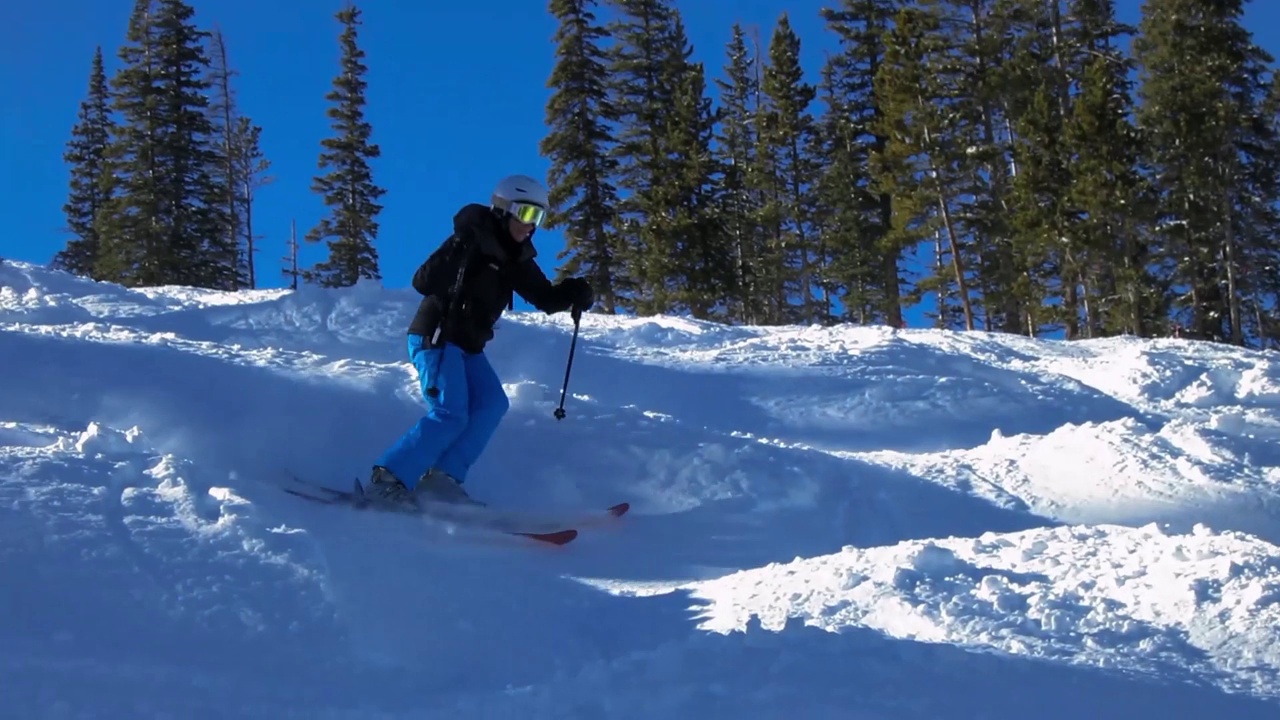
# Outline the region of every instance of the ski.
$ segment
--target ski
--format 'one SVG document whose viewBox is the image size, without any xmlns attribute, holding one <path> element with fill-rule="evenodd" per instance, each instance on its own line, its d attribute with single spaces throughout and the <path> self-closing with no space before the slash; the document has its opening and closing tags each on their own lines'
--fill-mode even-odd
<svg viewBox="0 0 1280 720">
<path fill-rule="evenodd" d="M 424 515 L 435 518 L 436 514 L 429 511 L 378 507 L 362 502 L 354 492 L 348 492 L 322 486 L 314 485 L 315 494 L 309 491 L 302 491 L 292 488 L 282 488 L 286 493 L 315 502 L 325 504 L 346 506 L 361 510 L 369 509 L 384 512 L 397 512 L 410 515 Z M 472 523 L 473 526 L 488 529 L 495 529 L 510 535 L 559 546 L 565 545 L 578 537 L 578 530 L 571 528 L 543 532 L 496 528 L 487 528 L 484 523 Z"/>
<path fill-rule="evenodd" d="M 513 532 L 512 534 L 555 545 L 564 545 L 575 539 L 578 535 L 577 529 L 566 529 L 563 530 L 544 533 L 532 532 Z"/>
<path fill-rule="evenodd" d="M 574 525 L 598 525 L 598 519 L 611 519 L 620 517 L 630 510 L 630 503 L 624 502 L 610 506 L 598 515 L 594 513 L 579 517 L 578 522 L 516 511 L 479 507 L 439 504 L 426 508 L 412 508 L 381 507 L 365 502 L 355 491 L 345 491 L 291 477 L 296 487 L 281 486 L 286 493 L 318 503 L 349 506 L 353 508 L 424 516 L 448 522 L 456 522 L 465 526 L 492 530 L 552 545 L 565 545 L 578 537 L 579 531 Z"/>
</svg>

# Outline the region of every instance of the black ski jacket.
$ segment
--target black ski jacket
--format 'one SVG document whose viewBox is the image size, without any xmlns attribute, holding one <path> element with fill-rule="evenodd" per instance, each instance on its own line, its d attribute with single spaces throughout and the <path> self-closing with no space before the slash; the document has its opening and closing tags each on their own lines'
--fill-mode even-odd
<svg viewBox="0 0 1280 720">
<path fill-rule="evenodd" d="M 572 283 L 551 283 L 535 261 L 536 251 L 531 238 L 520 244 L 511 237 L 505 221 L 484 205 L 474 203 L 463 206 L 454 216 L 454 231 L 415 272 L 411 285 L 424 296 L 407 332 L 423 335 L 431 347 L 439 347 L 449 341 L 469 353 L 479 353 L 493 337 L 495 325 L 504 311 L 513 305 L 513 292 L 548 315 L 570 309 L 575 295 Z"/>
</svg>

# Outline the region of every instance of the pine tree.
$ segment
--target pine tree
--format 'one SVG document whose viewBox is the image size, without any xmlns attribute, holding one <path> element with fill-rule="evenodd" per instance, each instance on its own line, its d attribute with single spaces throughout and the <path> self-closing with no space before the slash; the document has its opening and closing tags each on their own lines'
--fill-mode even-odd
<svg viewBox="0 0 1280 720">
<path fill-rule="evenodd" d="M 1280 349 L 1280 74 L 1273 71 L 1257 117 L 1251 119 L 1254 146 L 1257 151 L 1246 166 L 1247 191 L 1243 196 L 1241 222 L 1249 234 L 1250 241 L 1245 247 L 1241 265 L 1249 270 L 1250 283 L 1242 299 L 1242 321 L 1246 336 L 1263 348 Z"/>
<path fill-rule="evenodd" d="M 676 89 L 665 141 L 671 161 L 671 173 L 663 187 L 670 200 L 667 232 L 673 240 L 672 271 L 669 280 L 674 286 L 671 296 L 674 310 L 687 312 L 696 318 L 722 321 L 728 318 L 728 298 L 736 293 L 732 245 L 720 210 L 722 206 L 720 179 L 724 174 L 713 149 L 718 116 L 706 94 L 705 70 L 701 63 L 686 63 L 674 70 Z M 683 42 L 683 29 L 677 18 L 677 45 Z"/>
<path fill-rule="evenodd" d="M 1002 0 L 936 0 L 940 23 L 936 32 L 952 61 L 942 63 L 943 71 L 954 70 L 945 98 L 949 112 L 963 119 L 955 128 L 955 136 L 943 140 L 950 148 L 949 163 L 958 186 L 956 221 L 959 232 L 969 242 L 961 249 L 970 255 L 968 266 L 973 270 L 983 328 L 996 331 L 1033 333 L 1036 323 L 1031 312 L 1044 293 L 1037 287 L 1040 273 L 1035 249 L 1017 244 L 1011 224 L 1012 178 L 1017 173 L 1010 124 L 1018 118 L 1020 109 L 1031 104 L 1038 83 L 1024 81 L 1010 65 L 1013 46 L 1008 4 Z"/>
<path fill-rule="evenodd" d="M 1063 61 L 1077 88 L 1064 125 L 1062 139 L 1069 160 L 1070 186 L 1064 200 L 1070 214 L 1069 237 L 1078 250 L 1079 275 L 1072 279 L 1082 286 L 1080 335 L 1086 337 L 1122 334 L 1149 336 L 1163 326 L 1164 290 L 1151 272 L 1153 259 L 1150 244 L 1149 193 L 1139 165 L 1139 153 L 1144 140 L 1131 121 L 1134 111 L 1132 62 L 1118 46 L 1121 39 L 1134 29 L 1116 20 L 1113 0 L 1072 0 Z"/>
<path fill-rule="evenodd" d="M 63 208 L 72 237 L 65 248 L 54 255 L 53 266 L 82 276 L 97 277 L 94 270 L 100 246 L 96 217 L 105 203 L 109 186 L 106 155 L 111 141 L 113 122 L 110 112 L 108 90 L 101 47 L 97 47 L 93 56 L 87 97 L 81 104 L 77 122 L 63 157 L 70 166 L 71 177 L 69 197 Z"/>
<path fill-rule="evenodd" d="M 119 118 L 112 142 L 107 151 L 108 202 L 94 217 L 99 246 L 94 266 L 94 277 L 105 281 L 138 285 L 166 283 L 169 261 L 160 257 L 165 248 L 161 227 L 161 164 L 156 145 L 164 126 L 164 119 L 158 111 L 162 104 L 159 82 L 159 46 L 153 19 L 153 0 L 137 0 L 129 20 L 125 43 L 117 52 L 123 65 L 111 79 L 112 107 Z"/>
<path fill-rule="evenodd" d="M 689 167 L 700 159 L 678 156 L 672 147 L 680 133 L 702 134 L 703 122 L 688 128 L 676 128 L 672 111 L 691 87 L 688 73 L 699 73 L 702 69 L 688 60 L 692 53 L 679 14 L 670 0 L 610 0 L 618 15 L 608 26 L 616 44 L 610 50 L 611 105 L 615 110 L 617 129 L 613 157 L 619 162 L 615 184 L 620 193 L 617 228 L 619 269 L 614 282 L 620 304 L 642 314 L 673 312 L 679 308 L 689 278 L 683 274 L 689 269 L 681 266 L 682 247 L 700 240 L 685 236 L 690 227 L 678 219 L 679 207 L 700 202 L 692 195 L 711 181 L 704 176 L 701 181 L 687 181 L 699 172 Z M 679 185 L 670 182 L 674 177 L 686 180 Z"/>
<path fill-rule="evenodd" d="M 254 231 L 253 214 L 257 190 L 273 181 L 273 177 L 266 175 L 272 164 L 265 158 L 260 145 L 261 127 L 253 124 L 248 117 L 237 116 L 236 127 L 232 135 L 233 164 L 239 185 L 235 193 L 235 200 L 242 222 L 240 241 L 245 259 L 248 287 L 257 288 L 257 277 L 255 263 L 255 254 L 258 248 L 258 241 L 264 237 Z"/>
<path fill-rule="evenodd" d="M 815 128 L 814 156 L 821 169 L 814 189 L 815 225 L 821 244 L 821 254 L 831 259 L 823 288 L 833 299 L 837 294 L 844 308 L 843 317 L 865 324 L 878 316 L 878 310 L 883 304 L 879 295 L 881 266 L 871 230 L 871 197 L 863 187 L 867 175 L 866 156 L 860 144 L 854 113 L 848 105 L 836 65 L 829 61 L 822 69 L 822 79 L 817 89 L 825 108 Z"/>
<path fill-rule="evenodd" d="M 1038 335 L 1044 325 L 1065 324 L 1068 340 L 1079 336 L 1076 297 L 1078 250 L 1060 247 L 1064 237 L 1068 237 L 1068 211 L 1064 201 L 1070 184 L 1068 161 L 1062 140 L 1063 120 L 1056 86 L 1042 80 L 1036 86 L 1030 105 L 1009 121 L 1015 133 L 1012 145 L 1018 171 L 1010 180 L 1010 262 L 1016 270 L 1007 289 L 1018 306 L 1022 332 L 1032 336 Z M 1049 303 L 1055 296 L 1068 298 L 1053 312 Z"/>
<path fill-rule="evenodd" d="M 550 10 L 560 23 L 554 39 L 557 43 L 557 62 L 547 83 L 554 90 L 546 107 L 547 136 L 540 142 L 541 153 L 551 161 L 548 186 L 551 205 L 546 228 L 565 227 L 565 249 L 559 256 L 567 259 L 559 271 L 564 275 L 585 275 L 591 282 L 603 311 L 613 314 L 618 307 L 614 283 L 617 261 L 616 233 L 612 229 L 618 198 L 612 180 L 618 165 L 609 152 L 614 142 L 607 120 L 612 116 L 604 51 L 598 43 L 608 34 L 597 24 L 592 9 L 596 0 L 552 0 Z"/>
<path fill-rule="evenodd" d="M 1004 291 L 1008 296 L 1007 307 L 1017 307 L 1017 316 L 1005 319 L 1005 330 L 1019 329 L 1030 336 L 1063 324 L 1070 340 L 1078 336 L 1078 289 L 1080 251 L 1068 229 L 1070 219 L 1065 200 L 1070 184 L 1070 160 L 1063 136 L 1069 90 L 1065 68 L 1060 62 L 1056 14 L 1060 0 L 1016 0 L 1001 7 L 988 23 L 1008 34 L 998 54 L 1000 64 L 992 71 L 998 84 L 1007 88 L 992 105 L 1002 113 L 1007 138 L 1009 173 L 1007 198 L 1008 264 L 1012 271 Z"/>
<path fill-rule="evenodd" d="M 370 143 L 372 129 L 364 114 L 367 66 L 362 62 L 366 54 L 358 47 L 357 28 L 360 24 L 361 11 L 351 2 L 335 16 L 344 28 L 340 35 L 341 71 L 333 80 L 333 90 L 325 96 L 332 104 L 327 113 L 337 136 L 322 141 L 323 149 L 318 166 L 330 172 L 314 178 L 312 189 L 322 195 L 331 213 L 305 235 L 307 242 L 327 241 L 329 258 L 304 273 L 306 280 L 327 287 L 344 287 L 354 285 L 362 278 L 380 280 L 377 251 L 374 246 L 378 228 L 376 217 L 383 207 L 377 201 L 386 191 L 374 183 L 368 160 L 380 156 L 380 146 Z"/>
<path fill-rule="evenodd" d="M 761 169 L 768 179 L 763 213 L 772 245 L 768 252 L 772 260 L 780 263 L 774 270 L 777 274 L 768 290 L 773 300 L 773 322 L 806 322 L 822 319 L 814 293 L 827 261 L 817 254 L 812 190 L 818 171 L 810 150 L 815 131 L 814 120 L 808 111 L 817 94 L 814 86 L 804 82 L 800 56 L 800 40 L 791 27 L 785 11 L 779 18 L 769 45 L 769 62 L 763 72 L 761 87 L 764 100 L 760 117 L 759 152 L 762 159 Z"/>
<path fill-rule="evenodd" d="M 952 60 L 954 42 L 941 32 L 944 18 L 935 7 L 906 7 L 898 12 L 886 37 L 885 61 L 875 75 L 875 90 L 881 112 L 872 124 L 874 133 L 887 139 L 882 148 L 872 153 L 871 166 L 874 192 L 892 195 L 892 220 L 885 239 L 890 246 L 909 247 L 931 239 L 936 243 L 934 270 L 917 281 L 911 300 L 934 294 L 938 310 L 932 314 L 938 327 L 948 328 L 961 325 L 970 331 L 977 326 L 968 263 L 973 254 L 958 212 L 967 211 L 963 199 L 972 197 L 970 161 L 966 150 L 977 145 L 973 106 L 959 90 L 964 87 L 963 66 Z"/>
<path fill-rule="evenodd" d="M 892 222 L 893 198 L 888 192 L 873 192 L 869 179 L 871 154 L 883 151 L 887 138 L 874 132 L 874 125 L 882 112 L 873 81 L 886 56 L 885 35 L 903 0 L 841 0 L 838 8 L 825 8 L 820 12 L 830 30 L 839 35 L 842 51 L 829 57 L 823 72 L 822 94 L 826 109 L 821 123 L 823 172 L 819 185 L 819 202 L 830 223 L 824 230 L 834 253 L 831 275 L 843 289 L 844 316 L 862 323 L 881 321 L 897 328 L 902 325 L 901 260 L 905 247 L 889 241 L 888 230 Z"/>
<path fill-rule="evenodd" d="M 130 19 L 127 43 L 119 50 L 123 66 L 112 81 L 114 109 L 122 119 L 108 155 L 115 192 L 97 219 L 101 247 L 95 270 L 99 277 L 129 285 L 179 284 L 224 289 L 234 287 L 235 267 L 229 264 L 225 214 L 220 203 L 226 192 L 212 174 L 218 156 L 208 110 L 209 80 L 204 76 L 210 64 L 202 43 L 209 34 L 192 25 L 193 9 L 181 0 L 138 0 Z"/>
<path fill-rule="evenodd" d="M 281 259 L 285 264 L 282 270 L 282 276 L 289 280 L 291 290 L 297 290 L 301 279 L 306 271 L 299 269 L 299 255 L 300 245 L 297 238 L 296 227 L 296 221 L 290 220 L 290 232 L 288 244 L 288 254 Z"/>
<path fill-rule="evenodd" d="M 226 215 L 226 244 L 231 253 L 227 262 L 235 268 L 234 284 L 236 288 L 250 284 L 248 260 L 240 241 L 243 233 L 243 220 L 238 193 L 242 183 L 238 175 L 237 148 L 238 109 L 231 80 L 237 73 L 230 67 L 225 38 L 220 30 L 215 27 L 210 36 L 211 71 L 210 75 L 212 95 L 209 110 L 211 122 L 218 138 L 217 149 L 219 156 L 214 169 L 217 181 L 224 191 L 221 206 Z"/>
<path fill-rule="evenodd" d="M 725 292 L 730 318 L 746 323 L 758 323 L 763 316 L 757 298 L 760 291 L 753 267 L 762 255 L 763 238 L 759 220 L 760 195 L 752 181 L 757 175 L 757 134 L 758 58 L 748 51 L 745 33 L 739 23 L 732 25 L 731 38 L 726 47 L 727 62 L 724 68 L 725 79 L 716 79 L 720 101 L 720 118 L 715 146 L 716 160 L 721 172 L 720 214 L 723 223 L 732 278 Z"/>
<path fill-rule="evenodd" d="M 1211 4 L 1196 0 L 1147 0 L 1134 48 L 1140 79 L 1138 121 L 1147 138 L 1148 161 L 1156 173 L 1159 235 L 1174 273 L 1171 279 L 1179 292 L 1175 307 L 1182 310 L 1192 333 L 1199 338 L 1244 343 L 1243 299 L 1254 281 L 1255 270 L 1242 262 L 1253 247 L 1267 242 L 1272 228 L 1254 228 L 1247 224 L 1256 202 L 1250 195 L 1250 169 L 1276 163 L 1266 123 L 1258 122 L 1267 93 L 1266 66 L 1272 59 L 1255 44 L 1241 22 L 1243 0 L 1220 0 Z"/>
<path fill-rule="evenodd" d="M 230 81 L 238 74 L 230 68 L 225 38 L 216 28 L 211 35 L 211 78 L 213 94 L 209 109 L 211 119 L 218 137 L 218 159 L 214 174 L 225 194 L 221 202 L 227 218 L 226 228 L 228 249 L 233 251 L 227 261 L 236 267 L 236 286 L 254 288 L 257 283 L 255 264 L 256 242 L 262 238 L 253 231 L 252 216 L 256 191 L 273 180 L 265 174 L 271 165 L 261 151 L 260 138 L 262 129 L 242 113 Z"/>
</svg>

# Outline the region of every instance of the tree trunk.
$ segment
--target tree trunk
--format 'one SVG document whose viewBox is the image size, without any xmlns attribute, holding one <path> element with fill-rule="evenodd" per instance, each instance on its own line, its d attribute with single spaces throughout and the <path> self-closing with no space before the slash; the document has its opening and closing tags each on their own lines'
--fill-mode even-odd
<svg viewBox="0 0 1280 720">
<path fill-rule="evenodd" d="M 1238 287 L 1235 245 L 1236 244 L 1233 223 L 1234 214 L 1230 198 L 1226 192 L 1223 192 L 1224 236 L 1223 261 L 1225 265 L 1226 273 L 1228 298 L 1227 303 L 1231 328 L 1231 343 L 1242 347 L 1244 343 L 1240 292 Z"/>
<path fill-rule="evenodd" d="M 246 243 L 246 259 L 249 288 L 256 289 L 256 279 L 254 253 L 256 239 L 253 232 L 252 213 L 252 201 L 253 189 L 249 178 L 245 178 L 244 187 L 244 220 Z"/>
</svg>

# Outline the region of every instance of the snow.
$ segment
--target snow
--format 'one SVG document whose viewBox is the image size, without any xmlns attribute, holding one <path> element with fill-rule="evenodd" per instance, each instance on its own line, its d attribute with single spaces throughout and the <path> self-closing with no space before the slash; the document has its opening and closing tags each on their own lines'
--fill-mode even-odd
<svg viewBox="0 0 1280 720">
<path fill-rule="evenodd" d="M 1191 341 L 1121 338 L 1069 343 L 1004 335 L 863 327 L 728 327 L 682 318 L 585 317 L 561 421 L 555 419 L 573 326 L 567 316 L 509 312 L 488 352 L 512 400 L 511 411 L 467 487 L 501 508 L 595 510 L 625 499 L 635 508 L 621 521 L 583 526 L 580 538 L 562 549 L 479 535 L 409 516 L 375 515 L 308 503 L 278 490 L 289 473 L 345 488 L 422 410 L 404 348 L 404 330 L 418 297 L 367 282 L 350 289 L 222 293 L 178 287 L 131 290 L 6 260 L 0 274 L 0 716 L 28 718 L 987 718 L 1277 718 L 1280 709 L 1280 371 L 1271 354 Z"/>
</svg>

